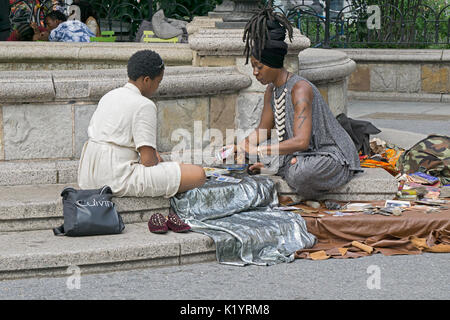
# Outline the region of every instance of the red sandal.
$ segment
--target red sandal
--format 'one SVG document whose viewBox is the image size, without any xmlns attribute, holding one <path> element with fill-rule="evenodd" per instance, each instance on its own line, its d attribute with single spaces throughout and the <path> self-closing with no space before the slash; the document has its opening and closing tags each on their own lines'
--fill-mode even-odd
<svg viewBox="0 0 450 320">
<path fill-rule="evenodd" d="M 172 212 L 168 214 L 167 225 L 169 229 L 175 232 L 186 232 L 190 230 L 191 228 L 188 224 L 184 223 L 175 213 Z"/>
<path fill-rule="evenodd" d="M 150 231 L 150 232 L 159 234 L 166 233 L 168 230 L 168 226 L 166 222 L 166 219 L 162 214 L 158 213 L 154 213 L 150 218 L 148 222 L 148 227 Z"/>
</svg>

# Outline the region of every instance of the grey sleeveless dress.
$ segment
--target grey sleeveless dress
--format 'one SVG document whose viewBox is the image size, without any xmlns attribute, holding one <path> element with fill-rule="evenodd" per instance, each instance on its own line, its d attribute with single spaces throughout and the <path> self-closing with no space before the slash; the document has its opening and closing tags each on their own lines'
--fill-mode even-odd
<svg viewBox="0 0 450 320">
<path fill-rule="evenodd" d="M 330 190 L 346 184 L 353 176 L 355 172 L 361 172 L 360 161 L 354 143 L 343 127 L 338 122 L 315 85 L 303 77 L 293 74 L 284 87 L 275 88 L 271 98 L 272 111 L 275 115 L 274 96 L 278 98 L 286 86 L 287 87 L 285 110 L 285 132 L 283 136 L 283 141 L 293 138 L 294 111 L 291 94 L 293 86 L 299 81 L 305 81 L 311 85 L 313 91 L 312 112 L 312 129 L 310 142 L 307 150 L 279 156 L 279 167 L 278 174 L 285 179 L 289 186 L 306 199 L 314 199 Z M 297 163 L 293 165 L 290 162 L 293 157 L 297 157 Z"/>
</svg>

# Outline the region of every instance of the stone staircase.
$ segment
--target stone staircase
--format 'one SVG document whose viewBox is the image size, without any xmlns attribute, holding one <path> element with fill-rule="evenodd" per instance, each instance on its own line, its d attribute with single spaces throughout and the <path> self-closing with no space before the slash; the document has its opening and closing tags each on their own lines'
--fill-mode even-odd
<svg viewBox="0 0 450 320">
<path fill-rule="evenodd" d="M 172 232 L 162 235 L 154 235 L 147 230 L 147 222 L 151 214 L 158 212 L 168 215 L 169 199 L 160 197 L 154 198 L 140 198 L 126 197 L 113 199 L 126 225 L 124 232 L 118 235 L 70 238 L 53 236 L 52 228 L 63 224 L 62 204 L 60 194 L 65 186 L 77 187 L 76 176 L 78 161 L 58 160 L 59 161 L 11 162 L 0 162 L 0 248 L 0 280 L 24 277 L 66 275 L 67 267 L 76 265 L 84 272 L 103 272 L 135 268 L 199 262 L 215 260 L 215 246 L 211 238 L 198 233 L 177 234 Z M 349 184 L 331 192 L 324 198 L 348 201 L 379 200 L 394 198 L 397 187 L 396 181 L 382 169 L 369 169 L 354 178 Z M 280 177 L 273 177 L 280 195 L 289 195 L 294 201 L 300 200 Z"/>
</svg>

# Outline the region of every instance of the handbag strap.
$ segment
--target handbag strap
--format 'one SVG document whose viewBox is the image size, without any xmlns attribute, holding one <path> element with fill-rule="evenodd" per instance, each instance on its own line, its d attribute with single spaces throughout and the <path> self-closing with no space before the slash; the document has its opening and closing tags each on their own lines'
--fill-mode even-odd
<svg viewBox="0 0 450 320">
<path fill-rule="evenodd" d="M 105 193 L 112 194 L 112 191 L 110 187 L 106 185 L 104 186 L 103 186 L 100 192 L 100 195 Z"/>
<path fill-rule="evenodd" d="M 61 226 L 54 228 L 53 227 L 53 232 L 55 236 L 63 236 L 65 235 L 64 228 L 64 224 L 61 225 Z"/>
</svg>

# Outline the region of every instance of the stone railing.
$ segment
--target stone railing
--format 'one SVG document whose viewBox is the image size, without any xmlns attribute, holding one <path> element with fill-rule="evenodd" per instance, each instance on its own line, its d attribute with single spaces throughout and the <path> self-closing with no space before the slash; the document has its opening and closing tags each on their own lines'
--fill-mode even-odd
<svg viewBox="0 0 450 320">
<path fill-rule="evenodd" d="M 89 69 L 105 69 L 126 67 L 129 57 L 137 51 L 145 49 L 153 50 L 159 53 L 168 66 L 192 65 L 193 55 L 189 45 L 180 43 L 173 44 L 167 43 L 162 44 L 132 43 L 110 43 L 106 42 L 80 43 L 36 42 L 4 42 L 0 44 L 0 71 L 17 70 L 66 70 Z"/>
<path fill-rule="evenodd" d="M 357 63 L 357 67 L 350 77 L 348 86 L 349 98 L 357 99 L 378 100 L 415 101 L 444 102 L 450 103 L 450 50 L 408 49 L 403 50 L 395 49 L 339 49 Z"/>
<path fill-rule="evenodd" d="M 5 71 L 0 73 L 0 160 L 69 159 L 78 159 L 81 153 L 82 144 L 87 140 L 87 126 L 101 96 L 110 90 L 124 85 L 127 81 L 126 69 L 106 69 L 104 70 L 74 70 L 69 73 L 65 70 L 49 71 Z M 153 99 L 158 107 L 158 149 L 163 152 L 170 151 L 175 144 L 170 137 L 174 130 L 182 128 L 191 134 L 194 130 L 195 123 L 200 123 L 204 132 L 211 127 L 223 131 L 235 128 L 235 113 L 239 92 L 252 84 L 250 78 L 240 72 L 234 67 L 167 67 L 164 78 L 157 93 Z"/>
</svg>

